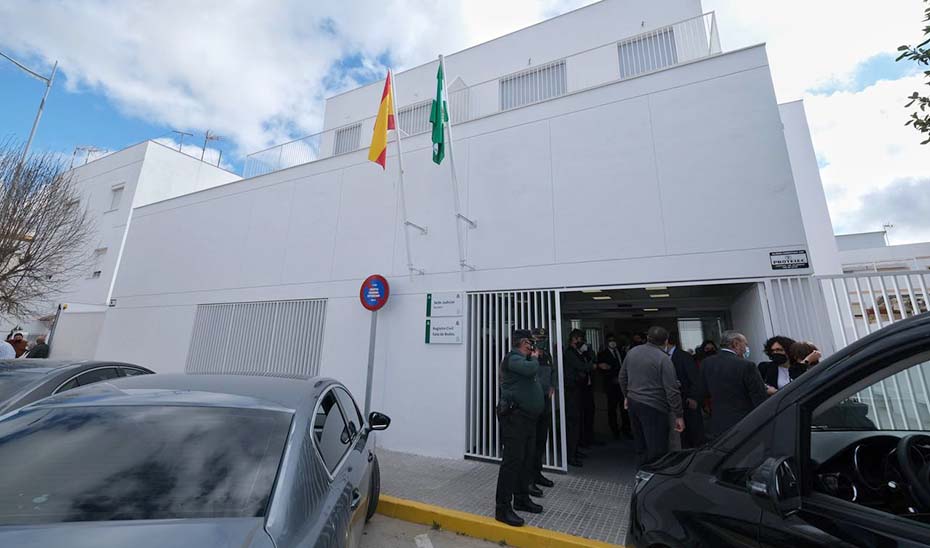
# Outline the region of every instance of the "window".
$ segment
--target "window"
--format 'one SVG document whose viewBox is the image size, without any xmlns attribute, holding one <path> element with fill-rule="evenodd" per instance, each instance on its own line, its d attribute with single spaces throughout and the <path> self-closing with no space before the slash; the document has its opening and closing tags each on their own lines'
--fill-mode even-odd
<svg viewBox="0 0 930 548">
<path fill-rule="evenodd" d="M 124 191 L 124 185 L 120 184 L 122 185 L 115 186 L 111 189 L 111 193 L 110 210 L 116 210 L 120 208 L 123 193 Z"/>
<path fill-rule="evenodd" d="M 362 417 L 353 399 L 345 389 L 338 387 L 334 389 L 347 419 L 349 431 L 352 438 L 359 432 L 364 422 Z"/>
<path fill-rule="evenodd" d="M 77 378 L 73 378 L 68 382 L 58 389 L 56 393 L 59 393 L 73 389 L 79 386 Z"/>
<path fill-rule="evenodd" d="M 335 130 L 334 145 L 334 155 L 342 154 L 358 150 L 360 146 L 361 123 L 340 128 Z"/>
<path fill-rule="evenodd" d="M 95 521 L 243 517 L 264 517 L 293 414 L 275 411 L 183 406 L 92 406 L 28 410 L 0 424 L 0 469 L 17 472 L 0 474 L 0 491 L 23 495 L 0 497 L 0 525 Z M 60 450 L 48 451 L 48 442 L 53 439 Z M 42 455 L 42 458 L 23 459 L 23 455 Z"/>
<path fill-rule="evenodd" d="M 337 403 L 337 398 L 334 391 L 330 390 L 322 397 L 314 419 L 314 434 L 321 457 L 330 473 L 334 474 L 347 451 L 352 440 L 352 436 Z"/>
<path fill-rule="evenodd" d="M 90 273 L 87 277 L 90 279 L 96 279 L 102 277 L 102 265 L 105 254 L 106 255 L 108 248 L 96 248 L 94 251 L 91 261 L 92 264 Z"/>
<path fill-rule="evenodd" d="M 567 92 L 567 75 L 565 61 L 562 60 L 505 77 L 500 79 L 500 107 L 503 111 L 561 96 Z"/>
<path fill-rule="evenodd" d="M 927 388 L 930 384 L 930 355 L 924 354 L 917 358 L 913 358 L 881 370 L 878 375 L 863 381 L 823 404 L 814 413 L 812 423 L 814 430 L 930 431 L 930 403 Z"/>
<path fill-rule="evenodd" d="M 117 378 L 119 375 L 117 369 L 112 367 L 106 367 L 108 368 L 103 368 L 91 370 L 82 374 L 77 377 L 78 382 L 80 386 L 84 386 L 111 379 Z"/>
<path fill-rule="evenodd" d="M 432 101 L 428 100 L 420 103 L 402 108 L 398 111 L 399 127 L 408 135 L 413 135 L 426 132 L 431 130 L 430 118 L 432 107 Z"/>
<path fill-rule="evenodd" d="M 139 369 L 125 367 L 120 369 L 122 373 L 124 377 L 128 377 L 148 374 L 147 372 Z"/>
<path fill-rule="evenodd" d="M 674 33 L 670 27 L 647 35 L 619 43 L 618 48 L 621 78 L 628 78 L 678 64 L 678 57 Z"/>
</svg>

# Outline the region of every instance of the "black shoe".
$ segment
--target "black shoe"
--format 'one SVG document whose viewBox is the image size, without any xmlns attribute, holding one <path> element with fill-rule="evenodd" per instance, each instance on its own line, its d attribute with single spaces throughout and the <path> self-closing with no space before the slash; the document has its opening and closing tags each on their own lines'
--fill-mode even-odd
<svg viewBox="0 0 930 548">
<path fill-rule="evenodd" d="M 540 474 L 535 477 L 534 483 L 543 487 L 551 488 L 555 485 L 553 481 L 545 477 Z"/>
<path fill-rule="evenodd" d="M 530 484 L 527 492 L 533 497 L 540 498 L 544 497 L 544 493 L 540 488 L 535 485 Z"/>
<path fill-rule="evenodd" d="M 495 519 L 508 525 L 516 527 L 523 526 L 525 523 L 524 519 L 514 512 L 514 510 L 509 503 L 508 505 L 504 506 L 498 505 L 495 512 Z"/>
<path fill-rule="evenodd" d="M 569 465 L 575 467 L 583 467 L 583 463 L 578 459 L 569 459 L 568 462 Z"/>
<path fill-rule="evenodd" d="M 537 504 L 527 497 L 526 499 L 515 499 L 513 505 L 514 510 L 528 512 L 538 514 L 543 512 L 543 508 L 541 505 Z"/>
</svg>

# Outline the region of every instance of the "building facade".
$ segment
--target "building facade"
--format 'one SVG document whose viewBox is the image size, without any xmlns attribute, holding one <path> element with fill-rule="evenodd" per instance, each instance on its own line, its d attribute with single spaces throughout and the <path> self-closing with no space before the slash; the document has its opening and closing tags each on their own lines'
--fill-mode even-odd
<svg viewBox="0 0 930 548">
<path fill-rule="evenodd" d="M 380 442 L 389 448 L 435 456 L 496 458 L 499 444 L 493 412 L 497 367 L 515 327 L 550 327 L 557 359 L 569 327 L 585 328 L 594 346 L 609 332 L 631 332 L 660 323 L 698 340 L 735 326 L 748 334 L 756 352 L 774 331 L 807 339 L 833 339 L 817 318 L 827 312 L 811 306 L 806 324 L 784 306 L 818 269 L 838 264 L 832 238 L 819 233 L 830 225 L 802 107 L 777 104 L 764 45 L 721 53 L 714 14 L 703 14 L 698 0 L 661 2 L 607 0 L 446 57 L 461 212 L 475 228 L 455 216 L 451 161 L 434 165 L 424 102 L 435 94 L 437 61 L 395 75 L 404 149 L 406 217 L 400 204 L 397 148 L 390 146 L 385 170 L 367 160 L 367 146 L 382 84 L 376 83 L 328 100 L 324 133 L 249 157 L 252 178 L 136 208 L 94 357 L 138 362 L 161 372 L 217 372 L 332 375 L 360 394 L 366 391 L 370 312 L 360 305 L 360 284 L 370 274 L 382 274 L 390 282 L 390 299 L 378 317 L 371 405 L 395 420 Z M 555 428 L 547 463 L 565 469 L 564 428 Z M 554 420 L 565 420 L 558 405 Z"/>
</svg>

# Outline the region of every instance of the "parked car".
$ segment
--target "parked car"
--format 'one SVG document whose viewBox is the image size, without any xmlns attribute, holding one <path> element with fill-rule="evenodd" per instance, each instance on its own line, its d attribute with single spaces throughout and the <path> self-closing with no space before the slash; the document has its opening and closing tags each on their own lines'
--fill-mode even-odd
<svg viewBox="0 0 930 548">
<path fill-rule="evenodd" d="M 100 361 L 70 361 L 68 360 L 28 359 L 0 360 L 0 415 L 54 394 L 60 393 L 77 387 L 115 378 L 152 374 L 151 370 L 137 365 Z"/>
<path fill-rule="evenodd" d="M 378 507 L 380 473 L 371 431 L 387 429 L 391 419 L 375 411 L 364 420 L 349 390 L 334 380 L 318 378 L 307 380 L 225 375 L 157 375 L 117 379 L 69 391 L 36 403 L 0 418 L 0 546 L 145 547 L 240 547 L 263 548 L 319 547 L 358 547 L 365 523 Z"/>
<path fill-rule="evenodd" d="M 841 350 L 788 385 L 709 446 L 695 451 L 674 453 L 637 473 L 632 500 L 629 540 L 639 547 L 720 546 L 873 546 L 922 547 L 930 545 L 930 323 L 930 313 L 895 323 Z"/>
</svg>

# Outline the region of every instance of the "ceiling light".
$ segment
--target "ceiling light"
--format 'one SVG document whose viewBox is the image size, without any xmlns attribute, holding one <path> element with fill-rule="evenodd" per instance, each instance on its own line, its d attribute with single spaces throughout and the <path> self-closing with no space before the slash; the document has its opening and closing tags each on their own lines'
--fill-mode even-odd
<svg viewBox="0 0 930 548">
<path fill-rule="evenodd" d="M 601 293 L 602 291 L 603 290 L 595 289 L 589 289 L 587 290 L 582 290 L 582 293 Z"/>
<path fill-rule="evenodd" d="M 657 312 L 660 310 L 657 308 L 644 308 L 643 311 L 646 312 Z"/>
<path fill-rule="evenodd" d="M 667 290 L 667 286 L 648 286 L 644 288 L 646 289 L 644 290 L 651 291 L 663 291 Z"/>
<path fill-rule="evenodd" d="M 592 298 L 595 300 L 609 300 L 612 298 L 609 296 L 596 296 Z"/>
<path fill-rule="evenodd" d="M 659 293 L 655 294 L 650 294 L 649 296 L 653 298 L 666 298 L 670 297 L 670 294 L 666 293 Z"/>
</svg>

